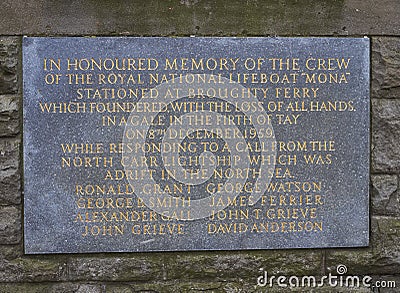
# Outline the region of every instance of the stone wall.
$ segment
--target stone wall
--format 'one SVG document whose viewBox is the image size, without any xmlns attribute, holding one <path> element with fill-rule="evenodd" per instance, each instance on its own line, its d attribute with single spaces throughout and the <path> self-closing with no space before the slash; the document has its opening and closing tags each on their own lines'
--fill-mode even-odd
<svg viewBox="0 0 400 293">
<path fill-rule="evenodd" d="M 0 102 L 0 292 L 245 292 L 262 292 L 255 288 L 261 267 L 275 275 L 309 275 L 322 276 L 335 271 L 338 264 L 345 264 L 352 275 L 369 275 L 375 280 L 394 280 L 400 288 L 400 194 L 399 185 L 400 163 L 400 5 L 398 1 L 255 1 L 205 1 L 197 0 L 132 2 L 114 1 L 76 1 L 66 2 L 38 0 L 22 1 L 4 0 L 0 6 Z M 74 255 L 25 255 L 23 248 L 23 177 L 21 147 L 22 143 L 22 93 L 21 42 L 23 34 L 34 35 L 160 35 L 198 35 L 239 36 L 296 35 L 351 36 L 368 35 L 371 39 L 371 103 L 372 107 L 371 136 L 371 242 L 369 248 L 349 249 L 317 249 L 256 251 L 82 254 Z M 396 292 L 392 288 L 373 292 Z M 331 292 L 333 288 L 326 288 L 326 292 Z"/>
</svg>

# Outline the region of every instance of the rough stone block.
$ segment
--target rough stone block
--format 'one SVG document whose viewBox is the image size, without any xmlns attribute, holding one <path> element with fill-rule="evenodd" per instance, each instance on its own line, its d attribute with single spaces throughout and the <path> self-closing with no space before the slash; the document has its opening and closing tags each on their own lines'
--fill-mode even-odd
<svg viewBox="0 0 400 293">
<path fill-rule="evenodd" d="M 322 252 L 304 251 L 273 251 L 255 251 L 231 253 L 222 252 L 213 254 L 206 253 L 186 254 L 172 254 L 166 261 L 168 279 L 201 279 L 226 280 L 254 280 L 255 283 L 257 279 L 264 270 L 270 273 L 276 273 L 288 275 L 293 274 L 301 275 L 308 274 L 320 274 L 322 270 Z"/>
<path fill-rule="evenodd" d="M 21 202 L 20 181 L 20 175 L 18 170 L 12 169 L 5 170 L 0 170 L 0 204 L 6 204 L 4 205 L 13 204 L 18 204 Z"/>
<path fill-rule="evenodd" d="M 372 97 L 377 98 L 400 98 L 400 92 L 400 38 L 392 37 L 378 37 L 372 39 L 372 57 L 371 55 L 372 63 Z"/>
<path fill-rule="evenodd" d="M 70 259 L 68 268 L 69 274 L 69 280 L 74 281 L 145 281 L 157 279 L 161 280 L 163 275 L 162 268 L 162 262 L 163 258 L 156 254 L 143 257 L 126 257 L 122 256 L 112 257 L 110 256 L 106 258 L 102 257 L 75 257 Z"/>
<path fill-rule="evenodd" d="M 22 283 L 9 283 L 3 284 L 5 283 L 0 283 L 0 292 L 5 293 L 27 293 L 25 292 L 34 293 L 41 293 L 48 292 L 48 285 L 42 284 Z"/>
<path fill-rule="evenodd" d="M 400 216 L 400 195 L 398 191 L 398 177 L 395 175 L 371 175 L 372 187 L 372 214 L 375 215 Z"/>
<path fill-rule="evenodd" d="M 22 234 L 21 227 L 21 212 L 19 207 L 13 206 L 7 206 L 3 207 L 0 207 L 0 244 L 15 244 L 20 242 Z"/>
<path fill-rule="evenodd" d="M 19 97 L 14 95 L 1 95 L 0 98 L 0 136 L 14 136 L 20 132 Z M 1 80 L 0 83 L 1 85 Z"/>
<path fill-rule="evenodd" d="M 400 100 L 380 99 L 372 99 L 372 106 L 372 168 L 373 172 L 396 172 L 400 171 Z"/>
<path fill-rule="evenodd" d="M 19 161 L 20 155 L 20 138 L 6 138 L 0 139 L 0 205 L 19 204 L 21 201 L 21 189 Z"/>
<path fill-rule="evenodd" d="M 0 259 L 0 267 L 3 267 L 0 271 L 0 280 L 3 282 L 42 282 L 61 281 L 65 279 L 66 269 L 66 262 L 64 258 L 59 256 L 47 257 L 48 256 L 32 257 L 28 257 L 24 256 L 13 260 Z"/>
<path fill-rule="evenodd" d="M 50 283 L 41 284 L 31 283 L 21 283 L 1 284 L 0 282 L 0 292 L 5 293 L 58 293 L 103 293 L 102 286 L 97 284 L 84 284 L 62 283 L 58 283 L 54 284 Z M 123 291 L 117 291 L 122 293 Z"/>
<path fill-rule="evenodd" d="M 18 92 L 18 71 L 19 61 L 20 39 L 17 37 L 0 37 L 0 94 L 10 94 Z"/>
<path fill-rule="evenodd" d="M 0 259 L 3 260 L 13 260 L 23 256 L 24 254 L 22 242 L 21 244 L 15 245 L 0 245 Z M 1 279 L 0 281 L 1 283 Z"/>
<path fill-rule="evenodd" d="M 400 238 L 400 219 L 388 217 L 373 217 L 371 223 L 372 242 L 369 248 L 361 249 L 348 249 L 332 250 L 327 253 L 326 263 L 327 267 L 327 273 L 331 272 L 336 273 L 337 266 L 341 264 L 347 266 L 347 275 L 389 275 L 400 271 L 400 248 L 399 244 Z"/>
<path fill-rule="evenodd" d="M 206 282 L 194 281 L 190 282 L 186 281 L 171 283 L 170 282 L 164 283 L 140 284 L 106 284 L 106 293 L 131 293 L 138 292 L 155 293 L 153 292 L 162 293 L 178 292 L 193 293 L 202 292 L 225 293 L 234 293 L 238 292 L 249 293 L 277 293 L 296 292 L 301 293 L 305 292 L 318 293 L 340 293 L 344 292 L 355 293 L 369 293 L 372 291 L 367 288 L 352 288 L 334 287 L 326 285 L 322 287 L 290 287 L 278 286 L 276 279 L 273 287 L 266 286 L 264 287 L 256 286 L 256 281 L 245 283 L 239 281 L 237 282 L 216 282 L 204 281 Z M 381 292 L 391 292 L 389 291 L 378 291 Z"/>
<path fill-rule="evenodd" d="M 249 1 L 233 0 L 216 1 L 208 0 L 191 0 L 171 1 L 147 0 L 145 6 L 141 0 L 125 1 L 121 0 L 109 1 L 90 1 L 78 0 L 72 5 L 65 1 L 49 1 L 39 0 L 29 1 L 29 6 L 25 1 L 3 0 L 0 12 L 0 34 L 73 35 L 104 35 L 108 34 L 155 35 L 188 35 L 192 34 L 213 35 L 231 35 L 235 34 L 262 35 L 383 35 L 395 35 L 399 33 L 400 21 L 398 15 L 400 4 L 398 0 L 375 1 L 369 0 L 363 1 L 357 0 L 339 1 L 317 0 L 290 1 L 261 1 L 253 0 Z"/>
<path fill-rule="evenodd" d="M 59 283 L 61 284 L 56 284 L 49 288 L 47 292 L 50 293 L 56 293 L 60 292 L 67 293 L 103 293 L 104 291 L 101 285 L 97 284 L 79 284 L 63 283 Z M 123 290 L 119 292 L 123 293 Z"/>
<path fill-rule="evenodd" d="M 223 284 L 219 282 L 213 282 L 209 281 L 205 282 L 188 282 L 184 280 L 179 281 L 181 282 L 159 282 L 140 284 L 141 283 L 123 284 L 110 284 L 106 285 L 106 293 L 132 293 L 136 292 L 153 293 L 157 292 L 158 293 L 183 292 L 187 293 L 202 292 L 249 292 L 249 293 L 253 291 L 240 291 L 237 287 L 233 289 L 232 287 L 228 290 L 223 290 Z"/>
<path fill-rule="evenodd" d="M 0 170 L 14 169 L 18 169 L 19 165 L 20 149 L 20 143 L 21 143 L 19 138 L 1 138 L 0 141 Z"/>
</svg>

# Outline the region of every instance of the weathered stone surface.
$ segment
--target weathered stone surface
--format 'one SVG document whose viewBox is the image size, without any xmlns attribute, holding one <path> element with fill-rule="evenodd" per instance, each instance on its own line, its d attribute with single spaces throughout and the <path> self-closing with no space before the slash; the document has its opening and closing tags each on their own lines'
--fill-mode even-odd
<svg viewBox="0 0 400 293">
<path fill-rule="evenodd" d="M 34 282 L 57 281 L 65 280 L 66 266 L 66 260 L 62 257 L 48 257 L 44 256 L 38 257 L 28 257 L 24 256 L 12 260 L 0 259 L 0 267 L 4 268 L 0 272 L 0 280 L 3 282 Z"/>
<path fill-rule="evenodd" d="M 25 292 L 34 293 L 42 293 L 47 292 L 49 285 L 43 284 L 22 283 L 9 283 L 3 284 L 5 283 L 0 283 L 0 292 L 5 293 L 27 293 Z"/>
<path fill-rule="evenodd" d="M 106 293 L 132 293 L 136 292 L 156 293 L 184 292 L 189 293 L 203 292 L 222 293 L 234 293 L 238 292 L 251 293 L 283 293 L 290 292 L 339 293 L 346 292 L 353 293 L 364 293 L 373 292 L 367 288 L 348 288 L 327 286 L 321 287 L 290 287 L 278 286 L 276 279 L 273 287 L 266 286 L 264 287 L 256 286 L 257 282 L 256 280 L 251 283 L 244 283 L 239 281 L 237 282 L 229 282 L 225 281 L 219 282 L 204 281 L 206 282 L 194 281 L 185 281 L 170 283 L 172 282 L 140 284 L 120 284 L 116 285 L 114 284 L 106 285 Z M 378 291 L 381 292 L 391 292 L 389 291 Z"/>
<path fill-rule="evenodd" d="M 69 3 L 60 1 L 30 0 L 28 6 L 25 1 L 4 0 L 0 14 L 0 34 L 76 34 L 94 34 L 103 35 L 107 34 L 156 35 L 223 35 L 227 36 L 238 35 L 340 35 L 390 34 L 394 35 L 398 34 L 400 26 L 400 3 L 395 0 L 386 0 L 384 3 L 370 0 L 364 1 L 354 0 L 342 1 L 314 0 L 292 1 L 261 1 L 257 0 L 249 1 L 232 0 L 218 1 L 207 0 L 199 1 L 170 1 L 150 0 L 144 5 L 142 1 L 138 0 L 128 2 L 119 0 L 107 1 L 91 1 L 79 0 Z"/>
<path fill-rule="evenodd" d="M 372 187 L 372 211 L 373 215 L 377 215 L 400 216 L 400 201 L 398 189 L 398 179 L 397 175 L 371 175 Z"/>
<path fill-rule="evenodd" d="M 19 166 L 20 160 L 19 162 L 20 156 L 20 142 L 21 142 L 19 138 L 0 138 L 0 168 L 1 170 L 12 169 L 17 169 Z"/>
<path fill-rule="evenodd" d="M 21 222 L 21 212 L 19 207 L 13 206 L 7 206 L 3 207 L 0 207 L 0 244 L 15 244 L 20 242 L 22 237 Z"/>
<path fill-rule="evenodd" d="M 0 282 L 0 292 L 5 293 L 104 293 L 101 285 L 93 284 L 85 284 L 63 283 L 58 283 L 54 284 L 50 283 L 39 284 L 35 283 L 21 283 L 1 284 Z M 121 293 L 125 291 L 123 291 L 117 291 Z"/>
<path fill-rule="evenodd" d="M 20 155 L 20 138 L 2 138 L 0 141 L 0 205 L 17 204 L 21 203 L 21 189 L 19 161 Z"/>
<path fill-rule="evenodd" d="M 7 169 L 5 170 L 0 170 L 0 204 L 18 204 L 21 202 L 20 181 L 20 175 L 18 170 L 14 169 Z"/>
<path fill-rule="evenodd" d="M 400 138 L 400 100 L 380 99 L 372 99 L 372 106 L 372 168 L 373 172 L 395 172 L 400 171 L 400 148 L 399 144 Z"/>
<path fill-rule="evenodd" d="M 0 259 L 11 260 L 13 260 L 23 256 L 24 254 L 22 242 L 21 244 L 15 245 L 0 245 Z"/>
<path fill-rule="evenodd" d="M 0 137 L 5 136 L 12 136 L 18 134 L 20 130 L 20 126 L 19 120 L 20 122 L 19 107 L 19 97 L 14 95 L 0 95 Z"/>
<path fill-rule="evenodd" d="M 260 288 L 253 285 L 247 284 L 224 282 L 219 283 L 207 282 L 187 282 L 183 281 L 178 283 L 156 283 L 142 284 L 138 283 L 126 284 L 109 284 L 105 285 L 91 284 L 75 284 L 70 283 L 50 284 L 21 283 L 3 284 L 0 283 L 0 292 L 5 293 L 95 293 L 165 293 L 178 292 L 191 293 L 204 292 L 221 293 L 237 293 L 241 292 L 250 293 L 259 293 L 263 292 L 278 293 L 291 292 L 340 293 L 344 292 L 355 293 L 361 293 L 374 292 L 366 288 L 343 288 L 338 287 L 334 288 L 329 286 L 314 288 L 280 288 L 276 286 L 271 288 L 267 287 Z M 383 276 L 383 280 L 393 280 L 393 277 L 387 276 Z M 393 290 L 385 289 L 380 289 L 380 292 L 394 292 Z"/>
<path fill-rule="evenodd" d="M 369 248 L 363 249 L 352 249 L 334 250 L 328 251 L 326 260 L 327 272 L 336 272 L 336 269 L 339 264 L 343 264 L 347 267 L 349 275 L 357 274 L 358 275 L 369 275 L 373 274 L 378 275 L 389 275 L 400 271 L 400 248 L 399 244 L 400 238 L 400 219 L 387 217 L 373 217 L 371 223 L 371 231 L 372 241 Z"/>
<path fill-rule="evenodd" d="M 183 292 L 187 293 L 202 292 L 242 292 L 239 290 L 242 290 L 242 286 L 238 286 L 232 287 L 230 284 L 225 286 L 229 286 L 230 290 L 224 290 L 224 284 L 217 282 L 208 281 L 204 282 L 194 282 L 196 281 L 188 282 L 184 280 L 178 282 L 159 282 L 142 284 L 138 283 L 127 284 L 121 285 L 122 284 L 114 285 L 115 284 L 106 285 L 106 293 L 132 293 L 136 292 L 157 293 Z M 254 292 L 253 291 L 246 291 L 242 291 L 243 292 Z"/>
<path fill-rule="evenodd" d="M 62 284 L 57 284 L 50 287 L 46 292 L 53 293 L 63 292 L 64 293 L 101 293 L 105 292 L 102 285 L 96 284 L 77 284 L 65 283 L 67 284 L 60 283 Z M 124 291 L 120 291 L 121 293 Z"/>
<path fill-rule="evenodd" d="M 247 284 L 240 280 L 236 282 L 223 281 L 217 282 L 208 280 L 204 281 L 199 280 L 195 281 L 179 280 L 181 281 L 169 282 L 158 282 L 142 284 L 138 283 L 122 284 L 106 284 L 106 293 L 132 293 L 136 292 L 157 293 L 183 292 L 187 293 L 204 292 L 222 293 L 227 292 L 231 293 L 236 292 L 244 292 L 249 293 L 256 292 L 265 292 L 265 288 L 263 291 L 257 290 L 255 285 L 256 281 Z M 268 290 L 268 292 L 283 292 L 281 291 Z"/>
<path fill-rule="evenodd" d="M 273 251 L 250 251 L 246 252 L 227 253 L 223 252 L 210 254 L 209 253 L 183 254 L 175 254 L 168 256 L 166 260 L 167 276 L 168 279 L 186 279 L 199 279 L 228 280 L 232 281 L 240 279 L 243 280 L 256 280 L 263 269 L 271 273 L 276 273 L 288 275 L 293 274 L 299 275 L 310 274 L 319 275 L 323 269 L 322 266 L 322 252 L 286 251 L 287 252 Z M 196 263 L 195 267 L 192 263 Z"/>
<path fill-rule="evenodd" d="M 372 38 L 372 53 L 371 57 L 372 61 L 372 97 L 379 98 L 400 98 L 400 39 L 393 37 L 380 37 L 376 38 Z"/>
<path fill-rule="evenodd" d="M 161 255 L 154 255 L 131 257 L 123 256 L 111 257 L 79 257 L 71 258 L 68 263 L 69 280 L 78 281 L 146 281 L 154 279 L 162 279 L 164 274 L 163 270 L 162 259 Z"/>
<path fill-rule="evenodd" d="M 20 38 L 16 37 L 0 37 L 0 94 L 12 94 L 18 92 L 18 70 L 19 58 L 20 42 Z M 0 111 L 1 113 L 1 106 Z"/>
<path fill-rule="evenodd" d="M 80 293 L 102 293 L 104 292 L 102 288 L 102 286 L 98 285 L 79 285 L 78 289 L 75 291 L 73 292 Z M 54 290 L 53 288 L 53 292 L 59 292 L 58 290 Z"/>
</svg>

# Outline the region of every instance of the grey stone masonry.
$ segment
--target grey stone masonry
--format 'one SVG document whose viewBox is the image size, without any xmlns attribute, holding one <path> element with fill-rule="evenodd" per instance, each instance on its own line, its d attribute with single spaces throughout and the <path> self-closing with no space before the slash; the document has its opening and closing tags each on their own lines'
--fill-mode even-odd
<svg viewBox="0 0 400 293">
<path fill-rule="evenodd" d="M 101 1 L 88 0 L 62 1 L 36 0 L 25 1 L 3 0 L 0 12 L 0 34 L 7 35 L 106 35 L 167 36 L 186 35 L 221 36 L 238 36 L 247 35 L 251 36 L 298 35 L 309 36 L 316 35 L 323 36 L 398 35 L 400 31 L 400 2 L 396 0 L 377 1 L 369 0 L 336 0 L 271 1 L 251 0 L 246 1 L 238 0 L 221 1 L 203 0 L 182 0 L 170 1 L 150 0 L 146 1 L 138 0 L 125 1 L 121 0 Z"/>
</svg>

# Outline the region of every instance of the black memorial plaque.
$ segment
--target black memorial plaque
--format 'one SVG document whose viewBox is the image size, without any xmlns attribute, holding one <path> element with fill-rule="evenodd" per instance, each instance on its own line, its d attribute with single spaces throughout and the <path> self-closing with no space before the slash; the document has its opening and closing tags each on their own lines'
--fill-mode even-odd
<svg viewBox="0 0 400 293">
<path fill-rule="evenodd" d="M 369 38 L 43 38 L 28 38 L 23 39 L 24 117 L 24 189 L 25 249 L 27 253 L 60 253 L 258 249 L 367 246 L 369 237 Z"/>
</svg>

